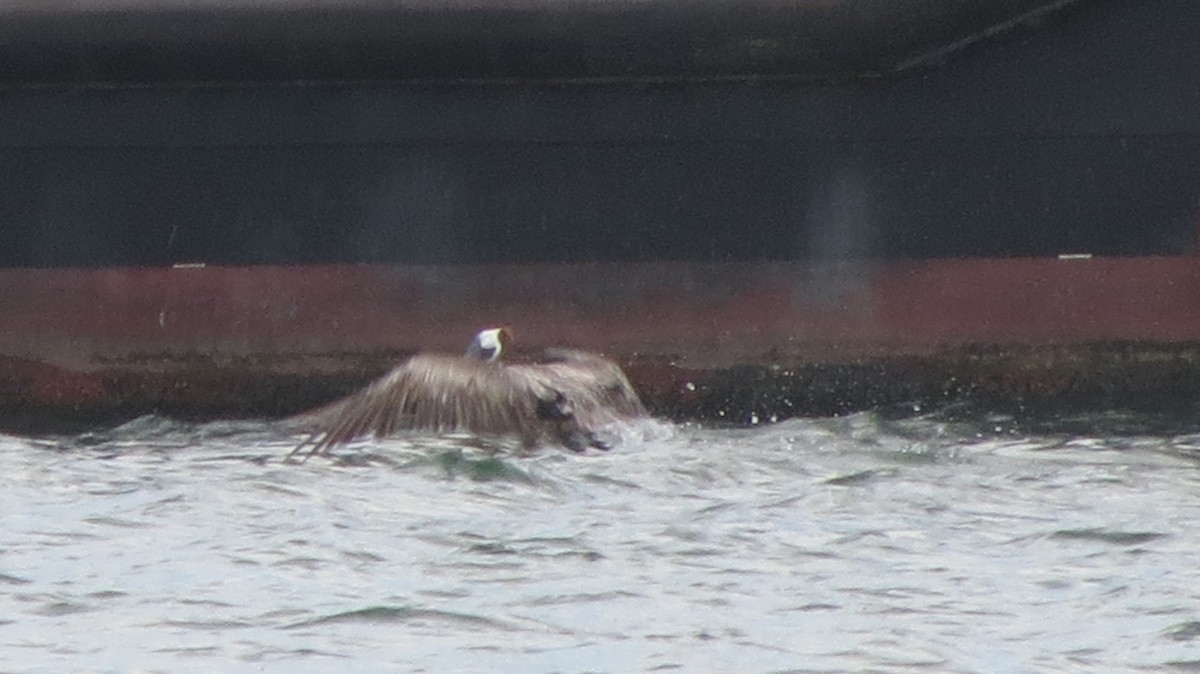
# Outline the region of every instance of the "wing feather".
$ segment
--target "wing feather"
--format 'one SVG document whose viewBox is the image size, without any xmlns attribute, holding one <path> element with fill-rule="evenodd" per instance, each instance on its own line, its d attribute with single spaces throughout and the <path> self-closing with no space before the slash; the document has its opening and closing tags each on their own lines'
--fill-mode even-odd
<svg viewBox="0 0 1200 674">
<path fill-rule="evenodd" d="M 596 430 L 615 421 L 646 416 L 645 408 L 619 366 L 604 357 L 579 351 L 557 350 L 547 352 L 547 363 L 503 365 L 443 355 L 417 354 L 359 392 L 310 414 L 319 429 L 291 453 L 290 458 L 307 449 L 306 457 L 371 434 L 378 439 L 407 429 L 435 432 L 466 431 L 482 435 L 518 435 L 528 446 L 547 439 L 578 449 L 603 445 L 594 438 Z"/>
<path fill-rule="evenodd" d="M 560 349 L 547 351 L 547 362 L 537 364 L 508 366 L 508 370 L 512 375 L 557 392 L 570 405 L 574 428 L 589 434 L 604 426 L 618 421 L 634 419 L 647 416 L 647 412 L 636 392 L 619 366 L 607 358 L 586 352 Z"/>
<path fill-rule="evenodd" d="M 405 430 L 423 430 L 437 432 L 463 430 L 481 434 L 530 433 L 530 423 L 536 418 L 537 384 L 506 376 L 504 367 L 457 357 L 417 354 L 359 392 L 314 412 L 311 417 L 320 429 L 293 452 L 292 457 L 307 447 L 309 455 L 322 452 L 331 447 L 369 435 L 380 438 Z"/>
</svg>

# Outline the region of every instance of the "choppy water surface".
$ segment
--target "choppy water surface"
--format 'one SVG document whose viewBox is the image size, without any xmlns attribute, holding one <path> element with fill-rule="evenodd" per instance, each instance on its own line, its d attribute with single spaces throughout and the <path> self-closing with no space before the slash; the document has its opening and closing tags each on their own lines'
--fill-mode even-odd
<svg viewBox="0 0 1200 674">
<path fill-rule="evenodd" d="M 755 672 L 927 671 L 964 672 L 1198 670 L 1200 662 L 1200 423 L 1113 413 L 1038 419 L 944 409 L 937 413 L 798 420 L 746 429 L 675 428 L 607 454 L 493 458 L 433 440 L 356 446 L 300 466 L 280 463 L 296 438 L 268 423 L 185 424 L 147 417 L 108 432 L 66 437 L 0 437 L 0 508 L 0 671 L 100 671 Z"/>
</svg>

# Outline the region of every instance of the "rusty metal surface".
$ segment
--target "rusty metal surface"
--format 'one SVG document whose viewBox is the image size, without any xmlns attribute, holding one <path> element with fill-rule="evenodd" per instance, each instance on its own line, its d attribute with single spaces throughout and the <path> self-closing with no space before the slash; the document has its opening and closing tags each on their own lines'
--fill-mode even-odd
<svg viewBox="0 0 1200 674">
<path fill-rule="evenodd" d="M 1200 257 L 1088 259 L 990 259 L 905 262 L 726 264 L 675 263 L 412 267 L 365 265 L 350 266 L 59 270 L 0 270 L 0 407 L 9 419 L 32 415 L 96 418 L 156 411 L 185 416 L 270 416 L 290 413 L 346 393 L 418 349 L 458 351 L 479 326 L 510 325 L 526 350 L 561 344 L 602 351 L 621 361 L 656 412 L 678 418 L 732 420 L 835 412 L 903 401 L 975 397 L 1006 399 L 1070 397 L 1112 401 L 1148 396 L 1200 394 Z"/>
<path fill-rule="evenodd" d="M 1012 28 L 1039 22 L 1045 15 L 1083 0 L 572 0 L 540 3 L 514 0 L 94 0 L 87 2 L 7 2 L 0 6 L 0 52 L 6 65 L 0 83 L 267 81 L 374 79 L 717 77 L 724 76 L 878 74 L 954 50 Z"/>
</svg>

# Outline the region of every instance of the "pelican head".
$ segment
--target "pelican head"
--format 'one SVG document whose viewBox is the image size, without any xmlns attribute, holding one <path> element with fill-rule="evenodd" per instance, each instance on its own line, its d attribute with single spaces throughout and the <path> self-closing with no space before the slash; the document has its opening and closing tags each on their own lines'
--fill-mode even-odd
<svg viewBox="0 0 1200 674">
<path fill-rule="evenodd" d="M 481 331 L 475 337 L 466 350 L 466 357 L 487 362 L 494 362 L 500 357 L 505 343 L 510 337 L 509 331 L 504 328 L 493 328 Z"/>
</svg>

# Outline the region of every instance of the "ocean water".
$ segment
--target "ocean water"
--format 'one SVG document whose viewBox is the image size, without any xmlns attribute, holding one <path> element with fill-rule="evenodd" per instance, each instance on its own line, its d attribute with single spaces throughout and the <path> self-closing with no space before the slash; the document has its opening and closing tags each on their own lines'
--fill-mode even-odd
<svg viewBox="0 0 1200 674">
<path fill-rule="evenodd" d="M 411 438 L 353 445 L 300 465 L 281 461 L 299 437 L 271 422 L 184 423 L 152 417 L 81 435 L 0 436 L 0 671 L 7 672 L 848 672 L 1119 672 L 1200 671 L 1200 421 L 1163 414 L 1111 412 L 1013 416 L 958 405 L 929 412 L 905 409 L 732 428 L 658 424 L 609 453 L 491 456 L 449 439 Z"/>
</svg>

